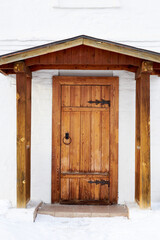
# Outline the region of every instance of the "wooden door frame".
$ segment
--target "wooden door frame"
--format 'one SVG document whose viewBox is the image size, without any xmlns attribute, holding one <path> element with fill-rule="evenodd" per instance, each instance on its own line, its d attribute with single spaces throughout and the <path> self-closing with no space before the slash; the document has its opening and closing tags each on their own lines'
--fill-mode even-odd
<svg viewBox="0 0 160 240">
<path fill-rule="evenodd" d="M 60 175 L 61 171 L 60 167 L 61 147 L 61 134 L 60 136 L 61 130 L 61 85 L 93 85 L 100 86 L 105 85 L 110 86 L 110 146 L 111 146 L 109 151 L 110 155 L 110 201 L 112 204 L 116 204 L 118 200 L 118 131 L 119 109 L 119 77 L 85 77 L 63 76 L 53 76 L 52 103 L 52 172 L 51 195 L 51 203 L 60 202 Z"/>
</svg>

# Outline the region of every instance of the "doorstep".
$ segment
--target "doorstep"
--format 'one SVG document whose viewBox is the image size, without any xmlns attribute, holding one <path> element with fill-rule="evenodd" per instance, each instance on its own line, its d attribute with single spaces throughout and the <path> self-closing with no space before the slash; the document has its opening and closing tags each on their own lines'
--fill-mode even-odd
<svg viewBox="0 0 160 240">
<path fill-rule="evenodd" d="M 125 205 L 109 205 L 105 206 L 95 205 L 69 205 L 51 204 L 47 204 L 43 203 L 39 208 L 37 213 L 39 214 L 50 215 L 56 217 L 72 217 L 70 218 L 77 217 L 116 217 L 120 216 L 129 218 L 128 217 L 129 215 L 127 206 Z"/>
</svg>

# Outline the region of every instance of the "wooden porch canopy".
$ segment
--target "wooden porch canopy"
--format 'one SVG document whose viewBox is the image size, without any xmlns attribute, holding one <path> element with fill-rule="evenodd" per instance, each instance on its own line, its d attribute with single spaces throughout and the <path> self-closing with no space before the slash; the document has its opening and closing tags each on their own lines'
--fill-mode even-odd
<svg viewBox="0 0 160 240">
<path fill-rule="evenodd" d="M 142 208 L 149 208 L 151 203 L 150 190 L 150 75 L 160 75 L 160 54 L 155 52 L 144 50 L 104 40 L 81 35 L 73 38 L 47 44 L 40 46 L 12 53 L 0 56 L 0 72 L 6 75 L 11 74 L 16 74 L 17 88 L 17 207 L 25 207 L 27 202 L 30 198 L 30 167 L 31 123 L 31 86 L 32 72 L 35 71 L 45 69 L 60 69 L 107 70 L 124 70 L 136 73 L 135 74 L 136 84 L 136 122 L 135 167 L 135 198 L 136 200 Z"/>
</svg>

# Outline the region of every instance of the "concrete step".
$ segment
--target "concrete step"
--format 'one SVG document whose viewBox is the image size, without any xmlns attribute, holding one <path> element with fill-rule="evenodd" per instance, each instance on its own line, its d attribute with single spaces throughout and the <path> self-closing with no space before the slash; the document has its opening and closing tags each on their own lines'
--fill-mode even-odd
<svg viewBox="0 0 160 240">
<path fill-rule="evenodd" d="M 128 209 L 126 205 L 109 205 L 105 206 L 95 205 L 69 205 L 51 204 L 47 204 L 43 203 L 39 208 L 38 210 L 38 214 L 50 215 L 56 217 L 116 217 L 118 216 L 127 217 L 129 216 L 128 211 Z"/>
</svg>

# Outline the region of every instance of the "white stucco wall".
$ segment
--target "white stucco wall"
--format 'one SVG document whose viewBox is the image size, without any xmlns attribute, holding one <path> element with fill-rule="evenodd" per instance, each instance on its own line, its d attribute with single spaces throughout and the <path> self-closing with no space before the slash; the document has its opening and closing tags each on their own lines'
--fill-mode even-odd
<svg viewBox="0 0 160 240">
<path fill-rule="evenodd" d="M 160 99 L 160 78 L 159 78 L 156 76 L 151 76 L 150 85 L 151 92 L 150 99 L 150 107 L 151 111 L 150 120 L 151 126 L 150 124 L 151 138 L 151 184 L 152 200 L 155 201 L 159 202 L 160 200 L 160 184 L 159 186 L 160 180 L 160 176 L 159 172 L 160 166 L 160 121 L 160 105 L 159 107 Z"/>
<path fill-rule="evenodd" d="M 91 7 L 91 0 L 85 0 L 85 4 L 90 5 L 90 8 L 68 8 L 68 9 L 55 7 L 58 2 L 66 2 L 66 5 L 73 1 L 73 6 L 80 1 L 70 0 L 27 0 L 22 2 L 21 0 L 8 0 L 4 1 L 0 1 L 0 54 L 5 53 L 24 48 L 33 46 L 82 34 L 90 35 L 91 36 L 114 41 L 125 43 L 135 46 L 155 50 L 160 49 L 160 44 L 159 21 L 160 20 L 159 9 L 160 4 L 158 0 L 149 1 L 143 0 L 139 1 L 139 0 L 130 1 L 126 0 L 97 0 L 97 8 L 100 3 L 103 7 L 99 9 Z M 112 7 L 105 8 L 106 2 L 112 2 Z"/>
<path fill-rule="evenodd" d="M 31 47 L 58 40 L 83 34 L 118 42 L 160 52 L 159 13 L 159 0 L 150 1 L 140 0 L 131 1 L 125 0 L 118 0 L 96 1 L 86 0 L 78 3 L 73 0 L 28 0 L 24 1 L 16 0 L 8 0 L 4 1 L 0 1 L 0 54 L 11 52 L 17 50 Z M 31 195 L 32 199 L 41 199 L 46 202 L 50 202 L 51 190 L 51 112 L 52 90 L 51 78 L 53 74 L 59 74 L 63 75 L 70 74 L 65 71 L 50 71 L 46 72 L 37 72 L 33 73 L 32 94 L 32 157 L 31 174 L 32 178 L 31 189 Z M 126 201 L 134 201 L 134 171 L 135 131 L 135 87 L 134 74 L 117 71 L 112 72 L 88 72 L 87 75 L 116 75 L 120 77 L 119 100 L 119 203 Z M 14 206 L 16 203 L 16 87 L 14 78 L 6 77 L 0 74 L 0 199 L 10 199 Z M 159 125 L 160 115 L 159 105 L 160 95 L 160 79 L 155 76 L 151 78 L 151 193 L 152 201 L 160 201 L 160 188 L 159 186 L 160 178 L 159 170 L 160 166 L 160 129 Z M 86 75 L 86 71 L 82 73 L 72 72 L 73 75 L 81 74 Z"/>
<path fill-rule="evenodd" d="M 31 147 L 32 151 L 31 156 L 31 198 L 35 201 L 40 199 L 46 202 L 50 202 L 51 196 L 51 121 L 52 101 L 52 75 L 59 75 L 101 76 L 119 76 L 119 161 L 119 184 L 118 188 L 119 196 L 119 203 L 130 202 L 134 202 L 134 193 L 135 185 L 134 181 L 135 175 L 135 93 L 135 85 L 134 74 L 123 71 L 86 71 L 71 71 L 73 72 L 63 71 L 58 72 L 59 71 L 38 71 L 33 74 L 32 89 L 32 126 Z M 1 118 L 0 125 L 0 150 L 1 148 L 0 155 L 0 199 L 10 199 L 15 206 L 16 202 L 16 91 L 15 78 L 11 77 L 5 77 L 0 74 L 0 114 Z M 159 107 L 160 93 L 160 82 L 158 77 L 152 75 L 151 80 L 151 193 L 152 201 L 160 201 L 160 190 L 159 186 L 160 178 L 159 172 L 160 164 L 159 157 L 160 159 L 160 129 L 159 125 L 160 113 Z"/>
<path fill-rule="evenodd" d="M 15 111 L 16 107 L 16 103 L 15 98 L 16 100 L 15 82 L 13 78 L 7 77 L 7 78 L 1 74 L 0 75 L 0 199 L 7 199 L 11 200 L 14 205 L 16 201 L 16 137 L 15 139 L 16 133 L 16 117 L 15 119 L 16 113 Z"/>
<path fill-rule="evenodd" d="M 83 71 L 75 71 L 71 72 L 65 71 L 40 71 L 33 74 L 32 91 L 32 124 L 31 147 L 31 197 L 34 201 L 40 199 L 46 202 L 50 202 L 51 196 L 51 131 L 52 123 L 51 125 L 52 117 L 52 75 L 58 75 L 101 76 L 120 76 L 119 99 L 119 189 L 119 203 L 123 203 L 125 201 L 134 201 L 134 143 L 135 121 L 135 115 L 134 111 L 135 107 L 135 85 L 134 74 L 128 74 L 127 72 L 111 71 L 87 71 L 87 73 Z M 1 158 L 0 165 L 1 163 L 0 185 L 1 183 L 0 198 L 6 198 L 11 200 L 15 206 L 16 200 L 16 99 L 16 92 L 15 79 L 3 77 L 1 76 L 0 100 L 1 104 L 0 113 L 4 118 L 4 121 L 1 121 L 1 129 L 0 142 L 2 142 Z M 5 104 L 3 100 L 5 96 L 10 96 Z M 7 181 L 3 184 L 6 177 Z"/>
</svg>

